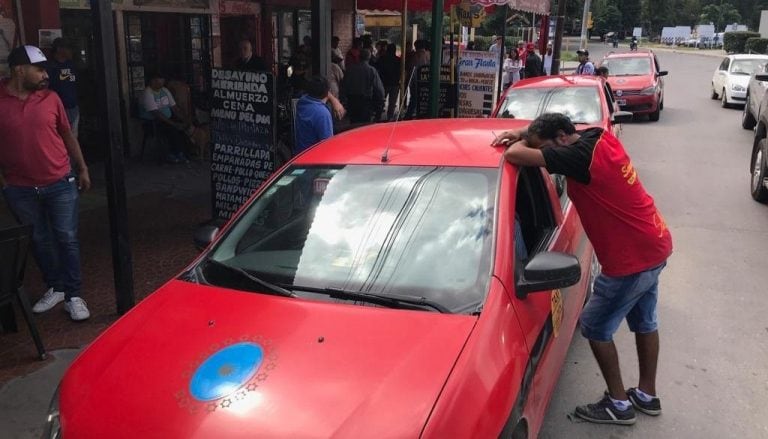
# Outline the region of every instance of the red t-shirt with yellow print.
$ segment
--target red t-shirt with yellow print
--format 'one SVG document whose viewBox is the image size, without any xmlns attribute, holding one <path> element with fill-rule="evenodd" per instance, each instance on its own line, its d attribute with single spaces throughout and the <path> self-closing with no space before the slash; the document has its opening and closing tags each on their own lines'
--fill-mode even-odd
<svg viewBox="0 0 768 439">
<path fill-rule="evenodd" d="M 645 191 L 627 153 L 617 138 L 610 133 L 598 128 L 592 128 L 579 132 L 581 138 L 573 144 L 563 147 L 547 147 L 542 150 L 547 170 L 551 173 L 566 175 L 568 183 L 567 188 L 568 195 L 578 212 L 586 233 L 592 243 L 604 274 L 613 277 L 635 274 L 655 267 L 663 263 L 672 254 L 672 242 L 671 235 L 661 214 L 655 206 L 653 198 Z"/>
</svg>

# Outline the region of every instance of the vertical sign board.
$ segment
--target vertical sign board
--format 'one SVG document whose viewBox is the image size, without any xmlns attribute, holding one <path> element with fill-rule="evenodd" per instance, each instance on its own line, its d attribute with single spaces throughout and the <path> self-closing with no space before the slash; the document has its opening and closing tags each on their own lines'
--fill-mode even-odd
<svg viewBox="0 0 768 439">
<path fill-rule="evenodd" d="M 450 65 L 441 65 L 440 76 L 439 116 L 443 117 L 450 116 L 450 111 L 456 106 L 455 91 L 451 84 L 451 69 Z M 430 65 L 419 66 L 417 73 L 417 92 L 416 96 L 417 102 L 417 117 L 422 118 L 429 117 L 430 78 Z"/>
<path fill-rule="evenodd" d="M 499 61 L 497 55 L 486 51 L 462 51 L 459 63 L 458 110 L 458 117 L 490 117 L 496 105 L 496 99 L 498 95 L 498 83 Z"/>
<path fill-rule="evenodd" d="M 213 215 L 215 219 L 227 220 L 239 209 L 256 189 L 270 176 L 274 169 L 275 122 L 276 118 L 274 76 L 267 72 L 253 72 L 212 69 L 211 147 L 211 166 Z"/>
</svg>

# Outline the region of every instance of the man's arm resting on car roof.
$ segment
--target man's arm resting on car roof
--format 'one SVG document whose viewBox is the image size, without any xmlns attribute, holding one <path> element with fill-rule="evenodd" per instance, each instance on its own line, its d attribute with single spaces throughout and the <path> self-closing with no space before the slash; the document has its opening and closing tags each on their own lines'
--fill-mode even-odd
<svg viewBox="0 0 768 439">
<path fill-rule="evenodd" d="M 545 167 L 546 163 L 541 150 L 529 147 L 525 141 L 523 140 L 514 143 L 505 150 L 504 154 L 504 158 L 512 164 L 523 166 L 528 166 Z"/>
</svg>

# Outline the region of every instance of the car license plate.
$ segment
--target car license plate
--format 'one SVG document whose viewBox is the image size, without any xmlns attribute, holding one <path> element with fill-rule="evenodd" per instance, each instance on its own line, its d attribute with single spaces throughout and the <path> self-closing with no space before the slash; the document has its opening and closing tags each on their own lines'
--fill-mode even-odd
<svg viewBox="0 0 768 439">
<path fill-rule="evenodd" d="M 617 99 L 617 101 L 616 101 L 619 106 L 625 106 L 627 103 L 625 99 Z"/>
</svg>

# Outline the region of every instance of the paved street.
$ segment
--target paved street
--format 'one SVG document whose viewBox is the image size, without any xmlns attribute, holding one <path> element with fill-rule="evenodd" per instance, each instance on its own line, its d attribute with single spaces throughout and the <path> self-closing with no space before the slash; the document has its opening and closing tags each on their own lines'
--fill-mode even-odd
<svg viewBox="0 0 768 439">
<path fill-rule="evenodd" d="M 675 252 L 662 276 L 659 313 L 662 346 L 658 385 L 664 413 L 656 419 L 641 414 L 635 427 L 600 426 L 570 421 L 566 416 L 576 405 L 597 400 L 606 388 L 586 342 L 576 335 L 545 420 L 540 438 L 768 438 L 768 308 L 766 264 L 768 257 L 768 206 L 757 204 L 750 198 L 748 169 L 752 132 L 740 128 L 740 109 L 721 109 L 718 101 L 709 100 L 709 82 L 721 58 L 657 51 L 662 70 L 667 70 L 665 107 L 658 123 L 643 121 L 625 125 L 623 140 L 645 186 L 655 198 L 674 236 Z M 635 342 L 625 325 L 616 339 L 627 387 L 637 385 Z M 595 61 L 608 46 L 596 45 L 589 47 Z"/>
</svg>

